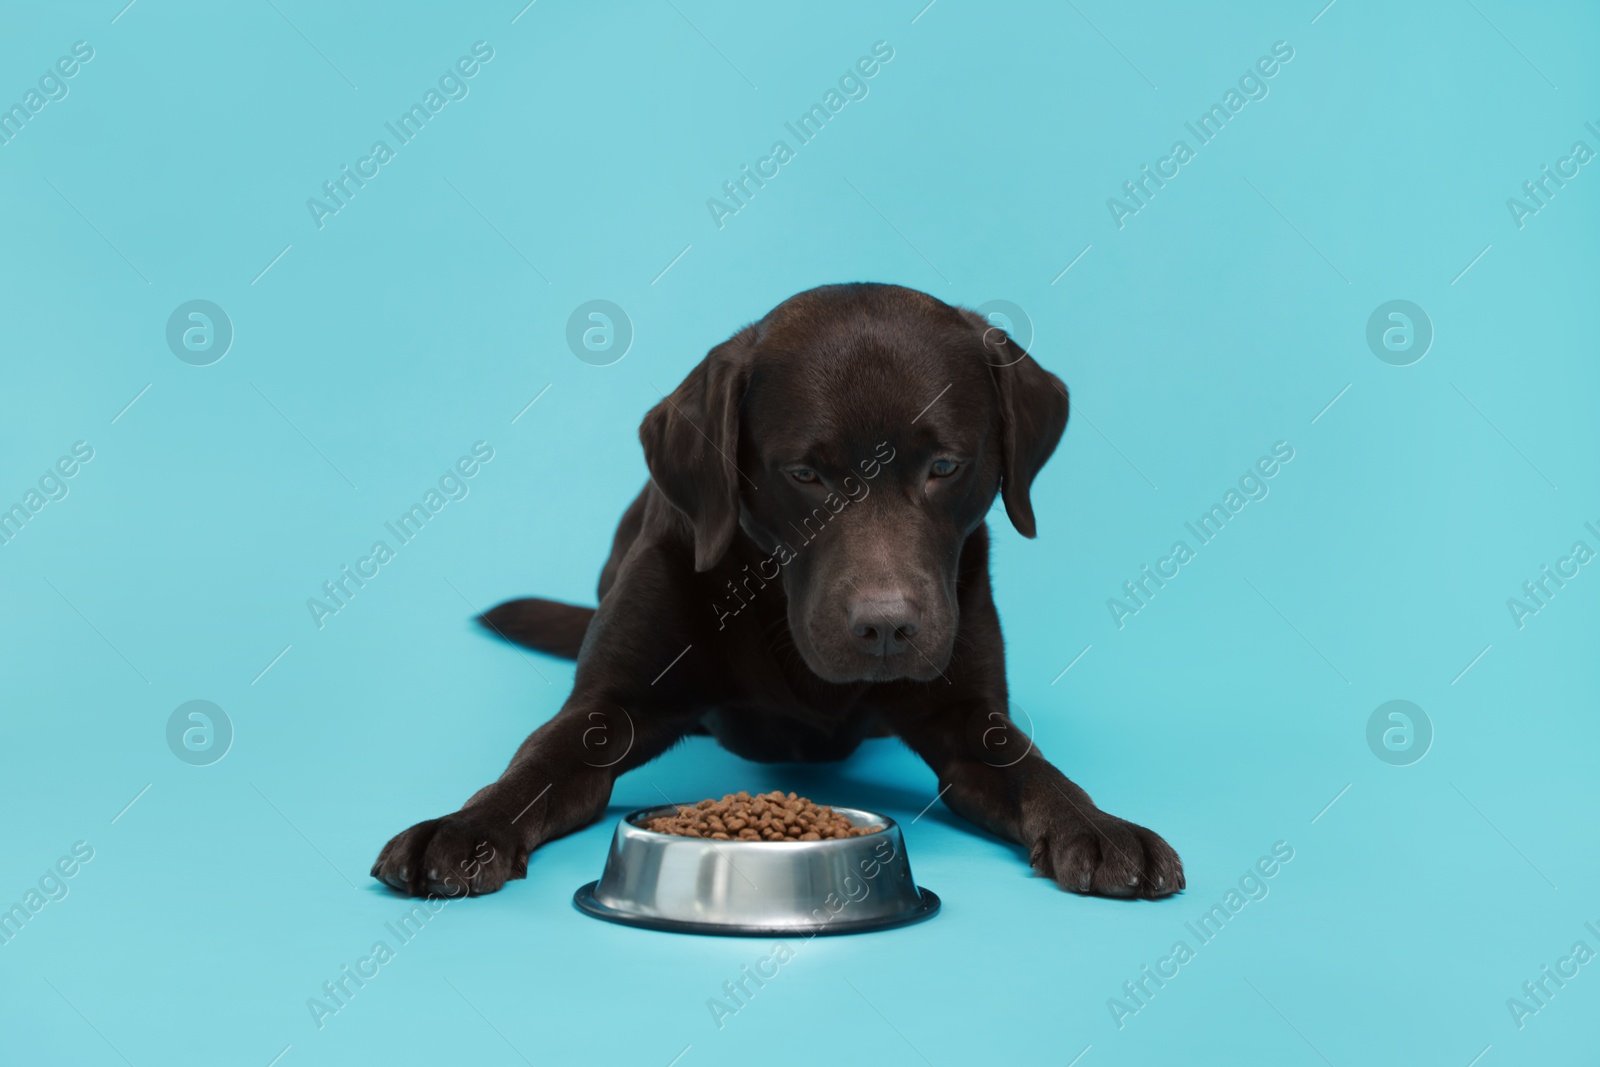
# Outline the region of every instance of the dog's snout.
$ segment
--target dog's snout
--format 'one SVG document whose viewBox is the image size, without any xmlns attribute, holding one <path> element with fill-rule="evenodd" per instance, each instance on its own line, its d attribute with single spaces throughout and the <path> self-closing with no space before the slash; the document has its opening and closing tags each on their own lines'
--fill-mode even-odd
<svg viewBox="0 0 1600 1067">
<path fill-rule="evenodd" d="M 876 656 L 894 655 L 905 651 L 920 628 L 921 609 L 902 593 L 859 599 L 851 604 L 849 611 L 849 629 L 860 651 Z"/>
</svg>

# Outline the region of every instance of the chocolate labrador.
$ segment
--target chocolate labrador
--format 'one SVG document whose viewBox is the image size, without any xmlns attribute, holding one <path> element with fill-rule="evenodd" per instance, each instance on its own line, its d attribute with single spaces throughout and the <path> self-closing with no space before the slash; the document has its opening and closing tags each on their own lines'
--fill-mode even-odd
<svg viewBox="0 0 1600 1067">
<path fill-rule="evenodd" d="M 413 825 L 386 844 L 371 873 L 393 888 L 413 894 L 460 895 L 462 871 L 471 893 L 489 893 L 524 875 L 531 851 L 602 816 L 616 777 L 655 758 L 690 733 L 707 733 L 742 758 L 769 762 L 843 759 L 866 737 L 893 733 L 933 768 L 943 802 L 966 819 L 1026 849 L 1029 865 L 1068 890 L 1114 897 L 1162 897 L 1186 885 L 1179 855 L 1156 833 L 1106 813 L 1041 755 L 1009 716 L 1002 634 L 990 587 L 987 517 L 997 494 L 1020 534 L 1036 535 L 1029 488 L 1065 431 L 1069 402 L 1064 385 L 982 317 L 917 291 L 882 284 L 848 284 L 801 292 L 718 346 L 645 417 L 640 434 L 651 480 L 622 516 L 592 609 L 538 599 L 509 600 L 479 620 L 509 640 L 577 662 L 574 689 L 561 710 L 523 742 L 504 773 L 454 813 Z"/>
</svg>

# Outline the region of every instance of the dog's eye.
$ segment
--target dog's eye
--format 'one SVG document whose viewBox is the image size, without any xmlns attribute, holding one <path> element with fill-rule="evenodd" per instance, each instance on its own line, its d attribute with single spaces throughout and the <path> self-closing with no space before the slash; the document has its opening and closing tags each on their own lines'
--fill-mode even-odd
<svg viewBox="0 0 1600 1067">
<path fill-rule="evenodd" d="M 815 483 L 818 479 L 817 472 L 809 468 L 802 468 L 794 468 L 789 471 L 790 476 L 796 481 L 805 484 Z"/>
<path fill-rule="evenodd" d="M 949 459 L 937 459 L 931 466 L 931 472 L 933 476 L 942 478 L 950 476 L 958 470 L 960 465 L 957 461 Z"/>
</svg>

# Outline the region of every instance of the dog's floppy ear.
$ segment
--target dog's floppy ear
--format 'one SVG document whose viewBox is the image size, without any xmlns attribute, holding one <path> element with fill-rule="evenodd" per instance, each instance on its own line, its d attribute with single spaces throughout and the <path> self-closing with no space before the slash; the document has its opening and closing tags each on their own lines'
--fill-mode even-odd
<svg viewBox="0 0 1600 1067">
<path fill-rule="evenodd" d="M 639 430 L 651 479 L 670 502 L 684 514 L 693 529 L 696 572 L 707 571 L 721 559 L 731 543 L 739 522 L 739 484 L 743 477 L 736 466 L 739 438 L 739 408 L 748 381 L 749 357 L 756 331 L 750 326 L 711 351 L 683 382 L 648 413 Z"/>
<path fill-rule="evenodd" d="M 1008 516 L 1019 533 L 1028 538 L 1036 537 L 1036 523 L 1029 490 L 1036 476 L 1053 453 L 1065 429 L 1069 413 L 1069 396 L 1065 385 L 1053 374 L 1044 369 L 1003 331 L 974 312 L 963 313 L 980 333 L 982 353 L 997 387 L 1002 425 L 1002 497 Z"/>
</svg>

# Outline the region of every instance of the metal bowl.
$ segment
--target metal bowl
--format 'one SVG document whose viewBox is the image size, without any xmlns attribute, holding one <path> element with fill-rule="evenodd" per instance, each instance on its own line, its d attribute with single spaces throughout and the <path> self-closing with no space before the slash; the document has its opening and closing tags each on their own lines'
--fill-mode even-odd
<svg viewBox="0 0 1600 1067">
<path fill-rule="evenodd" d="M 938 896 L 914 884 L 899 826 L 887 816 L 853 808 L 833 807 L 857 826 L 876 827 L 876 833 L 815 841 L 723 841 L 666 834 L 643 828 L 646 820 L 692 806 L 672 804 L 634 811 L 619 822 L 601 879 L 582 886 L 573 897 L 578 909 L 608 921 L 660 930 L 722 935 L 834 934 L 881 930 L 930 918 L 941 907 Z"/>
</svg>

